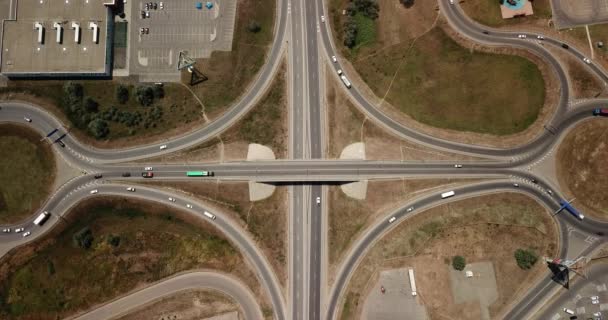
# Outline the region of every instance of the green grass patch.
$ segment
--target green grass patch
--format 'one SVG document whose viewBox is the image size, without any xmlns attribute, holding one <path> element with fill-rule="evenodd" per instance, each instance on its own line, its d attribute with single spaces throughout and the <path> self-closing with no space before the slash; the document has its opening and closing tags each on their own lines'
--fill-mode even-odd
<svg viewBox="0 0 608 320">
<path fill-rule="evenodd" d="M 5 151 L 0 158 L 0 224 L 7 224 L 17 222 L 32 214 L 34 210 L 38 209 L 48 195 L 55 176 L 55 167 L 54 156 L 49 146 L 39 141 L 41 137 L 35 132 L 29 129 L 13 125 L 0 125 L 0 149 Z"/>
<path fill-rule="evenodd" d="M 354 50 L 360 47 L 364 46 L 371 45 L 375 42 L 376 36 L 376 25 L 375 21 L 358 12 L 353 18 L 357 26 L 357 30 L 356 43 Z"/>
<path fill-rule="evenodd" d="M 196 268 L 210 268 L 229 272 L 242 267 L 242 258 L 229 242 L 209 229 L 198 228 L 159 208 L 154 209 L 158 213 L 152 214 L 139 203 L 121 201 L 117 204 L 101 200 L 98 205 L 80 206 L 77 210 L 77 214 L 63 231 L 55 237 L 54 243 L 41 249 L 2 281 L 1 319 L 25 318 L 32 319 L 49 319 L 62 318 L 77 310 L 85 309 L 133 289 L 140 284 L 156 281 L 180 271 Z M 86 227 L 90 228 L 93 238 L 92 246 L 88 250 L 74 245 L 73 234 Z M 111 241 L 119 237 L 119 242 Z"/>
<path fill-rule="evenodd" d="M 470 51 L 460 46 L 450 38 L 439 28 L 435 28 L 420 39 L 409 53 L 402 45 L 384 51 L 376 57 L 356 62 L 356 68 L 378 96 L 384 96 L 390 85 L 386 99 L 394 106 L 418 121 L 435 127 L 449 129 L 499 135 L 507 135 L 523 131 L 536 120 L 545 98 L 544 80 L 538 67 L 532 61 L 517 56 L 493 54 Z M 390 84 L 396 65 L 401 64 L 404 58 L 404 62 L 395 77 L 394 82 Z"/>
<path fill-rule="evenodd" d="M 128 31 L 127 25 L 128 27 L 127 22 L 117 22 L 113 25 L 115 26 L 113 44 L 115 48 L 126 48 L 127 46 L 127 29 Z"/>
</svg>

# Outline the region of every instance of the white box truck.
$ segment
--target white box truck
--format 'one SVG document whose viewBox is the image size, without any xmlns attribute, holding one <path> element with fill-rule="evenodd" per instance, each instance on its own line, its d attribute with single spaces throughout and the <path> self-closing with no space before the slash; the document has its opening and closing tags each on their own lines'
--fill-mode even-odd
<svg viewBox="0 0 608 320">
<path fill-rule="evenodd" d="M 39 226 L 43 225 L 46 220 L 50 215 L 48 211 L 44 211 L 34 220 L 34 224 Z"/>
<path fill-rule="evenodd" d="M 204 215 L 210 219 L 213 220 L 217 219 L 216 218 L 216 216 L 206 211 L 204 211 Z"/>
<path fill-rule="evenodd" d="M 443 199 L 451 197 L 455 195 L 455 192 L 453 191 L 449 191 L 441 194 L 441 198 Z"/>
</svg>

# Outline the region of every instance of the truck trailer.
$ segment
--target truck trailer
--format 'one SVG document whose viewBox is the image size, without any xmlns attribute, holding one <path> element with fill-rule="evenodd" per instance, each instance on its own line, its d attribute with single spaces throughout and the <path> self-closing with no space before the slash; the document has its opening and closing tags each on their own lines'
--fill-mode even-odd
<svg viewBox="0 0 608 320">
<path fill-rule="evenodd" d="M 34 220 L 34 224 L 39 226 L 43 225 L 46 220 L 50 215 L 48 211 L 44 211 Z"/>
</svg>

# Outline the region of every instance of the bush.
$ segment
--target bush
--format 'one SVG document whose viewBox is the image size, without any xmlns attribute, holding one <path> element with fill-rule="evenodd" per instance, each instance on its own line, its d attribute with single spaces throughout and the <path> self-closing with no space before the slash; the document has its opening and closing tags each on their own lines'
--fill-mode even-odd
<svg viewBox="0 0 608 320">
<path fill-rule="evenodd" d="M 63 87 L 65 97 L 68 99 L 73 100 L 81 100 L 83 97 L 84 93 L 82 85 L 74 82 L 68 81 L 70 82 L 65 83 Z"/>
<path fill-rule="evenodd" d="M 461 256 L 454 256 L 452 261 L 452 265 L 455 270 L 459 270 L 460 271 L 464 270 L 466 263 L 465 258 Z"/>
<path fill-rule="evenodd" d="M 84 100 L 83 103 L 84 108 L 86 112 L 93 113 L 94 113 L 98 112 L 99 104 L 92 98 L 87 96 Z"/>
<path fill-rule="evenodd" d="M 164 87 L 160 85 L 155 85 L 153 90 L 154 92 L 154 96 L 156 99 L 160 99 L 164 98 L 165 93 L 164 92 Z"/>
<path fill-rule="evenodd" d="M 379 7 L 378 3 L 374 0 L 354 0 L 354 4 L 358 12 L 360 12 L 366 16 L 367 17 L 373 20 L 377 18 L 378 17 Z"/>
<path fill-rule="evenodd" d="M 84 227 L 84 228 L 74 233 L 72 239 L 73 237 L 73 242 L 75 246 L 85 249 L 85 250 L 90 248 L 93 242 L 93 237 L 92 232 L 89 227 Z"/>
<path fill-rule="evenodd" d="M 115 236 L 117 235 L 110 234 L 107 239 L 107 243 L 113 246 L 114 247 L 118 247 L 120 243 L 121 238 L 119 237 L 121 236 Z"/>
<path fill-rule="evenodd" d="M 136 97 L 139 103 L 143 106 L 151 106 L 154 101 L 154 95 L 155 97 L 154 90 L 149 86 L 138 86 L 136 90 Z"/>
<path fill-rule="evenodd" d="M 259 23 L 256 21 L 253 20 L 249 22 L 247 28 L 248 31 L 254 33 L 258 33 L 260 30 L 261 32 L 261 27 Z"/>
<path fill-rule="evenodd" d="M 124 104 L 129 100 L 129 88 L 123 85 L 118 85 L 116 88 L 116 98 L 119 103 Z"/>
<path fill-rule="evenodd" d="M 97 139 L 100 139 L 106 137 L 109 133 L 109 128 L 107 122 L 100 118 L 96 118 L 91 121 L 88 125 L 88 129 L 91 134 Z"/>
<path fill-rule="evenodd" d="M 348 48 L 352 48 L 355 46 L 356 42 L 357 31 L 358 31 L 357 25 L 352 16 L 349 16 L 345 22 L 344 25 L 344 45 L 348 47 Z"/>
<path fill-rule="evenodd" d="M 518 265 L 521 269 L 529 269 L 537 262 L 538 258 L 537 254 L 534 252 L 530 250 L 522 249 L 517 249 L 514 254 L 514 256 Z"/>
<path fill-rule="evenodd" d="M 416 0 L 400 0 L 401 3 L 407 8 L 409 8 L 413 6 L 415 1 Z"/>
</svg>

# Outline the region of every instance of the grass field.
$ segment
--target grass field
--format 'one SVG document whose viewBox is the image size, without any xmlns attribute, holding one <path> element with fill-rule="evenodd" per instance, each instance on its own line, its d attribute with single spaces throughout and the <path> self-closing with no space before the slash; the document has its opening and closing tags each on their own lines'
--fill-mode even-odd
<svg viewBox="0 0 608 320">
<path fill-rule="evenodd" d="M 468 16 L 472 19 L 484 25 L 496 27 L 515 25 L 529 23 L 542 19 L 550 19 L 552 15 L 550 0 L 534 0 L 532 3 L 534 14 L 530 16 L 510 19 L 503 19 L 501 15 L 500 6 L 497 1 L 491 0 L 469 0 L 461 2 L 460 6 Z"/>
<path fill-rule="evenodd" d="M 210 79 L 193 87 L 194 92 L 200 97 L 205 106 L 205 111 L 212 117 L 221 112 L 238 98 L 245 90 L 265 62 L 265 57 L 274 37 L 274 22 L 276 1 L 270 0 L 243 0 L 238 2 L 232 52 L 213 52 L 210 58 L 197 60 L 197 68 Z M 247 30 L 247 26 L 252 21 L 256 21 L 261 27 L 260 32 L 254 33 Z M 189 79 L 190 74 L 184 71 L 183 78 Z"/>
<path fill-rule="evenodd" d="M 80 205 L 74 210 L 65 229 L 47 241 L 41 241 L 31 257 L 27 255 L 33 249 L 21 248 L 20 254 L 8 257 L 5 266 L 13 266 L 13 271 L 2 276 L 2 299 L 0 305 L 3 319 L 51 319 L 62 318 L 78 310 L 87 308 L 133 289 L 138 285 L 155 281 L 180 271 L 197 268 L 208 268 L 234 274 L 254 282 L 255 276 L 243 267 L 243 259 L 235 248 L 209 225 L 184 221 L 166 208 L 123 200 L 104 200 L 100 199 Z M 92 232 L 93 242 L 88 250 L 74 245 L 73 235 L 87 226 Z M 117 237 L 120 241 L 112 243 L 111 239 Z"/>
<path fill-rule="evenodd" d="M 429 313 L 430 318 L 441 318 L 441 314 L 458 314 L 460 319 L 476 319 L 467 316 L 466 308 L 471 309 L 469 304 L 454 305 L 450 290 L 444 290 L 450 286 L 446 276 L 451 258 L 455 255 L 463 255 L 468 263 L 487 261 L 493 262 L 498 286 L 498 299 L 490 307 L 490 314 L 496 316 L 514 296 L 516 292 L 529 284 L 543 267 L 541 263 L 537 263 L 532 270 L 521 270 L 513 257 L 514 250 L 521 248 L 529 248 L 541 255 L 553 256 L 557 249 L 557 234 L 553 223 L 542 206 L 525 196 L 518 194 L 499 194 L 468 199 L 434 208 L 411 218 L 406 222 L 400 223 L 370 249 L 350 280 L 345 296 L 341 319 L 356 319 L 365 298 L 370 280 L 379 270 L 409 266 L 416 269 L 416 282 L 419 290 L 424 297 L 424 303 Z"/>
<path fill-rule="evenodd" d="M 597 119 L 577 125 L 564 139 L 557 152 L 557 172 L 561 187 L 568 191 L 569 196 L 576 197 L 576 206 L 585 214 L 603 220 L 608 220 L 608 194 L 602 190 L 608 190 L 608 181 L 605 177 L 605 160 L 608 156 L 608 147 L 605 142 L 608 137 L 608 122 L 604 119 Z"/>
<path fill-rule="evenodd" d="M 33 214 L 43 203 L 51 190 L 55 176 L 55 167 L 54 156 L 49 145 L 39 141 L 41 137 L 35 132 L 28 128 L 16 125 L 2 124 L 0 128 L 0 150 L 4 150 L 0 159 L 0 224 L 15 223 Z"/>
<path fill-rule="evenodd" d="M 544 79 L 538 67 L 528 59 L 516 56 L 478 52 L 461 47 L 441 29 L 448 26 L 436 26 L 436 4 L 417 0 L 412 8 L 406 9 L 394 1 L 379 0 L 381 10 L 376 25 L 376 33 L 366 45 L 362 45 L 351 51 L 341 46 L 342 52 L 376 96 L 383 98 L 398 110 L 420 122 L 434 127 L 499 135 L 508 135 L 523 131 L 536 120 L 545 100 Z M 338 36 L 336 43 L 341 44 L 342 20 L 341 10 L 347 2 L 340 0 L 333 0 L 330 5 L 335 32 Z"/>
</svg>

